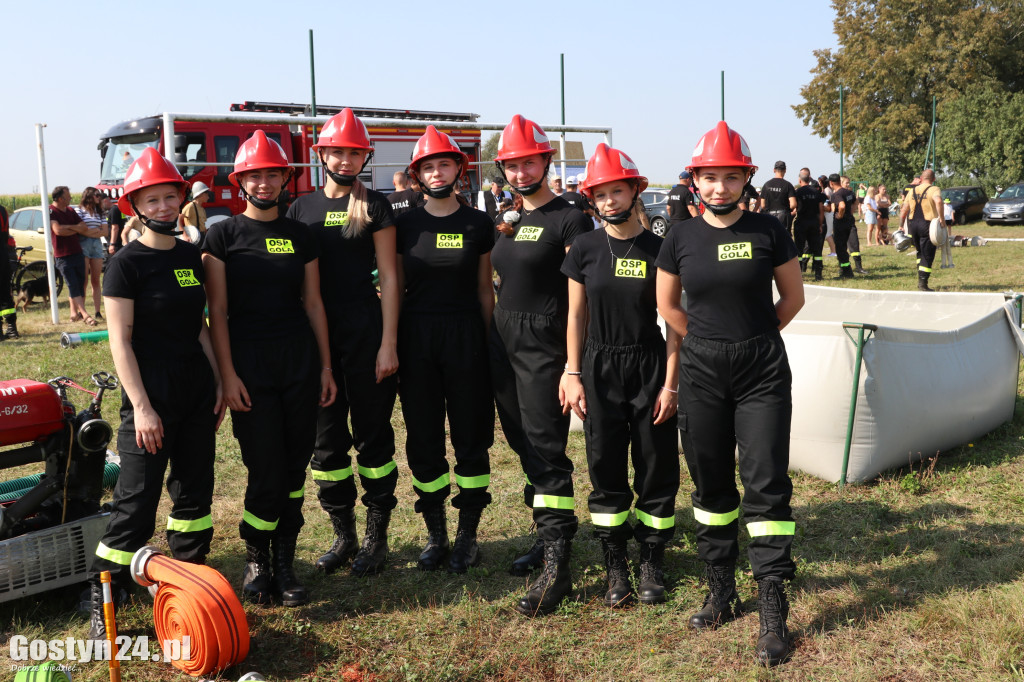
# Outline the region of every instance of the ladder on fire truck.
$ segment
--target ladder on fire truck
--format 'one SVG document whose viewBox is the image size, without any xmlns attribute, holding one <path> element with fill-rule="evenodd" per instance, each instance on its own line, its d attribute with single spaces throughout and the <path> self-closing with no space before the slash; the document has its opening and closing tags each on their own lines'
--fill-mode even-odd
<svg viewBox="0 0 1024 682">
<path fill-rule="evenodd" d="M 404 110 L 381 108 L 349 107 L 358 118 L 398 119 L 424 121 L 466 122 L 471 123 L 476 121 L 480 118 L 479 114 L 417 110 Z M 244 101 L 240 104 L 231 104 L 230 111 L 252 113 L 276 113 L 294 116 L 312 116 L 311 104 Z M 345 107 L 317 104 L 317 116 L 329 116 L 339 113 Z"/>
</svg>

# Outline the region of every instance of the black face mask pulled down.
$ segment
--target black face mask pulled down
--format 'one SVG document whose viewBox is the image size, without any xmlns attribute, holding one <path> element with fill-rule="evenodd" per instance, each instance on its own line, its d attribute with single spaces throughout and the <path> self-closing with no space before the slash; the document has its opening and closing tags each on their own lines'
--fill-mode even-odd
<svg viewBox="0 0 1024 682">
<path fill-rule="evenodd" d="M 613 225 L 620 225 L 629 221 L 632 216 L 633 212 L 639 193 L 635 192 L 632 201 L 627 209 L 619 213 L 607 215 L 599 213 L 595 209 L 595 213 L 599 219 Z"/>
<path fill-rule="evenodd" d="M 738 200 L 725 204 L 717 204 L 705 203 L 705 208 L 715 215 L 720 216 L 728 214 L 735 210 L 739 204 L 739 200 Z"/>
<path fill-rule="evenodd" d="M 322 156 L 320 158 L 322 167 L 326 175 L 339 186 L 348 187 L 352 186 L 369 163 L 373 156 L 373 151 L 368 153 L 366 158 L 359 173 L 352 175 L 337 173 L 329 170 Z"/>
<path fill-rule="evenodd" d="M 410 167 L 410 172 L 413 176 L 420 187 L 422 192 L 429 197 L 437 199 L 447 198 L 451 196 L 458 181 L 462 176 L 462 167 L 460 164 L 459 169 L 455 182 L 435 188 L 430 187 L 420 179 L 418 172 Z"/>
<path fill-rule="evenodd" d="M 511 189 L 523 196 L 531 196 L 540 190 L 544 185 L 548 177 L 551 163 L 551 158 L 549 157 L 540 181 L 521 187 L 513 184 L 509 182 Z M 503 177 L 507 177 L 505 173 L 503 162 L 495 161 L 495 165 L 501 173 Z"/>
<path fill-rule="evenodd" d="M 170 221 L 163 221 L 149 218 L 139 211 L 133 199 L 129 198 L 132 209 L 136 215 L 145 227 L 159 234 L 170 236 L 175 236 L 183 232 L 179 228 L 177 219 Z"/>
<path fill-rule="evenodd" d="M 241 192 L 244 198 L 257 209 L 262 210 L 268 210 L 278 206 L 283 206 L 285 202 L 283 201 L 284 191 L 280 192 L 277 198 L 273 199 L 263 199 L 250 195 L 245 189 L 240 187 Z"/>
</svg>

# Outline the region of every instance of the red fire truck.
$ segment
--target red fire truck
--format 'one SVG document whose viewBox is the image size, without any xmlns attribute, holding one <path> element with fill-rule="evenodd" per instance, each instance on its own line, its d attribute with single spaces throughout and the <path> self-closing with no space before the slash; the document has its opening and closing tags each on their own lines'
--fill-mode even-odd
<svg viewBox="0 0 1024 682">
<path fill-rule="evenodd" d="M 290 161 L 296 164 L 310 164 L 311 147 L 315 141 L 312 125 L 289 124 L 287 116 L 275 117 L 273 123 L 256 123 L 244 120 L 216 122 L 174 121 L 174 160 L 183 176 L 190 182 L 201 181 L 211 188 L 211 199 L 205 206 L 208 216 L 236 214 L 243 211 L 245 203 L 237 189 L 228 180 L 230 166 L 211 166 L 206 163 L 232 163 L 240 144 L 259 129 L 281 144 Z M 407 121 L 428 121 L 452 137 L 473 163 L 479 160 L 481 145 L 481 130 L 445 127 L 445 122 L 476 123 L 478 114 L 352 107 L 355 114 L 364 119 L 394 119 L 394 125 L 375 124 L 366 126 L 375 147 L 374 159 L 360 178 L 367 186 L 386 193 L 394 190 L 393 173 L 408 164 L 415 141 L 425 130 L 424 126 L 410 125 Z M 166 156 L 162 115 L 155 115 L 118 123 L 103 135 L 98 146 L 102 156 L 98 189 L 119 197 L 128 167 L 145 147 L 153 147 Z M 231 111 L 249 114 L 279 114 L 311 117 L 310 105 L 247 101 L 241 104 L 231 104 Z M 289 188 L 293 197 L 313 191 L 315 184 L 310 167 L 298 167 Z M 480 186 L 480 173 L 477 166 L 470 166 L 468 190 L 477 191 Z M 342 107 L 317 105 L 317 116 L 329 116 L 341 111 Z M 314 154 L 312 162 L 319 165 Z"/>
</svg>

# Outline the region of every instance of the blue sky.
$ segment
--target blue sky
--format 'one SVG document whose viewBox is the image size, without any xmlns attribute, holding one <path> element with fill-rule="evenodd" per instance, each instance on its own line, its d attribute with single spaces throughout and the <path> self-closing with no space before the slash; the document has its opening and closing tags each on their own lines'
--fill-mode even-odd
<svg viewBox="0 0 1024 682">
<path fill-rule="evenodd" d="M 327 104 L 475 112 L 486 122 L 506 123 L 517 112 L 544 125 L 560 121 L 559 53 L 565 53 L 567 124 L 612 126 L 615 146 L 627 152 L 653 183 L 672 183 L 687 161 L 698 138 L 719 120 L 721 70 L 726 71 L 726 120 L 747 139 L 760 170 L 754 184 L 766 181 L 777 158 L 787 160 L 790 180 L 804 164 L 816 175 L 838 170 L 838 156 L 799 122 L 792 110 L 815 62 L 813 50 L 835 46 L 832 8 L 826 0 L 770 4 L 750 2 L 538 2 L 526 0 L 505 3 L 408 1 L 323 3 L 223 2 L 57 2 L 11 4 L 6 10 L 0 56 L 5 65 L 3 119 L 8 137 L 0 163 L 0 193 L 28 193 L 38 187 L 34 123 L 44 123 L 48 187 L 66 183 L 76 192 L 97 180 L 99 168 L 98 137 L 116 122 L 164 111 L 217 114 L 244 100 L 307 102 L 310 96 L 308 30 L 314 29 L 318 103 Z M 591 135 L 568 136 L 582 141 L 588 156 L 602 138 Z"/>
</svg>

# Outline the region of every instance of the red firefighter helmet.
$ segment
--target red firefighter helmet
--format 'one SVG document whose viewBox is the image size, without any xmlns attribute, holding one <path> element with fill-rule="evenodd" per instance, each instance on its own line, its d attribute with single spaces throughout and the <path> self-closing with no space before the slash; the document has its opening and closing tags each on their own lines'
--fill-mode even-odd
<svg viewBox="0 0 1024 682">
<path fill-rule="evenodd" d="M 517 114 L 503 130 L 499 140 L 496 161 L 503 161 L 540 154 L 554 154 L 555 150 L 552 146 L 544 130 L 537 124 Z"/>
<path fill-rule="evenodd" d="M 467 154 L 462 151 L 450 136 L 437 130 L 434 125 L 429 125 L 424 133 L 417 141 L 412 153 L 410 166 L 416 168 L 422 160 L 428 157 L 445 154 L 457 156 L 462 165 L 462 173 L 466 172 L 469 159 Z"/>
<path fill-rule="evenodd" d="M 122 213 L 129 217 L 135 215 L 131 205 L 130 196 L 135 192 L 143 188 L 163 184 L 172 184 L 176 186 L 183 196 L 187 184 L 173 163 L 159 154 L 155 148 L 147 147 L 142 153 L 130 166 L 125 177 L 123 194 L 118 200 L 117 204 Z"/>
<path fill-rule="evenodd" d="M 628 181 L 632 180 L 637 182 L 638 193 L 644 191 L 648 186 L 648 181 L 646 177 L 640 175 L 637 166 L 628 155 L 617 149 L 609 147 L 604 143 L 600 143 L 587 163 L 585 176 L 580 190 L 587 196 L 592 196 L 592 188 L 605 183 L 622 180 Z"/>
<path fill-rule="evenodd" d="M 287 157 L 281 146 L 275 141 L 269 138 L 263 130 L 256 130 L 254 134 L 242 144 L 237 153 L 234 162 L 234 171 L 228 176 L 233 185 L 240 186 L 238 175 L 245 172 L 264 169 L 275 169 L 290 170 Z"/>
<path fill-rule="evenodd" d="M 756 170 L 753 164 L 749 148 L 746 142 L 739 133 L 731 129 L 725 121 L 719 121 L 716 127 L 704 134 L 694 149 L 691 163 L 686 169 L 692 173 L 695 168 L 708 167 L 739 167 Z"/>
<path fill-rule="evenodd" d="M 331 147 L 364 149 L 369 151 L 373 150 L 366 127 L 350 108 L 346 108 L 330 118 L 323 127 L 313 148 L 317 150 L 322 148 Z"/>
</svg>

